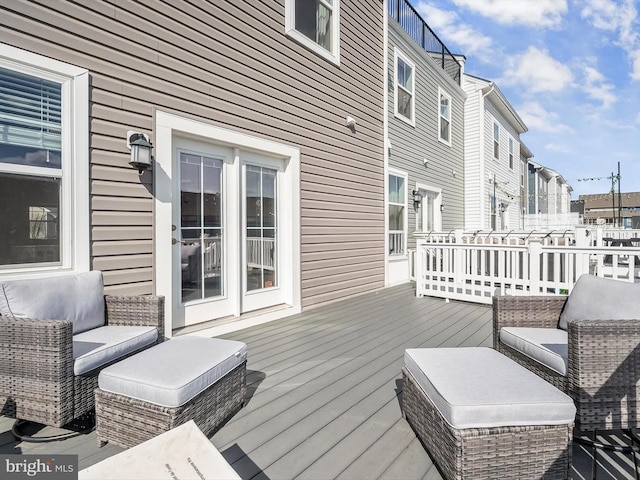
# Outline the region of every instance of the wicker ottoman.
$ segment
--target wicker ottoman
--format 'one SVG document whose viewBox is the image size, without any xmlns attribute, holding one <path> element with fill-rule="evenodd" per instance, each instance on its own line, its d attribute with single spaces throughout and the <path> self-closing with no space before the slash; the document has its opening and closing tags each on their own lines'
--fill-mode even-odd
<svg viewBox="0 0 640 480">
<path fill-rule="evenodd" d="M 96 432 L 99 446 L 108 442 L 128 448 L 139 444 L 192 419 L 207 437 L 227 419 L 243 406 L 246 390 L 246 345 L 240 342 L 218 339 L 184 336 L 178 337 L 135 355 L 102 370 L 99 376 L 96 392 Z"/>
<path fill-rule="evenodd" d="M 489 348 L 435 348 L 406 350 L 403 373 L 402 410 L 406 418 L 446 479 L 512 479 L 537 478 L 566 480 L 570 466 L 572 431 L 576 409 L 570 397 L 503 355 Z"/>
</svg>

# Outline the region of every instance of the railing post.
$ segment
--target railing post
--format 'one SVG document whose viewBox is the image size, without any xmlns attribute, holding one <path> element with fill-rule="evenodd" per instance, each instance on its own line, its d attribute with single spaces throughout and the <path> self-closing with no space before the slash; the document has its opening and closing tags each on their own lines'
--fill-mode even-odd
<svg viewBox="0 0 640 480">
<path fill-rule="evenodd" d="M 587 238 L 587 230 L 585 226 L 576 226 L 574 232 L 575 246 L 579 248 L 588 247 Z"/>
<path fill-rule="evenodd" d="M 454 233 L 455 237 L 455 245 L 460 247 L 454 249 L 454 284 L 463 284 L 466 278 L 464 274 L 465 268 L 465 251 L 462 246 L 463 242 L 464 232 L 462 229 L 456 229 Z"/>
<path fill-rule="evenodd" d="M 423 289 L 424 281 L 426 273 L 424 270 L 424 257 L 425 239 L 422 237 L 416 239 L 415 265 L 414 269 L 415 273 L 416 291 L 416 297 L 420 298 L 423 297 Z"/>
<path fill-rule="evenodd" d="M 540 272 L 542 256 L 542 247 L 538 239 L 533 239 L 529 241 L 527 253 L 529 257 L 529 275 L 530 295 L 536 295 L 540 294 L 541 283 L 540 276 Z"/>
</svg>

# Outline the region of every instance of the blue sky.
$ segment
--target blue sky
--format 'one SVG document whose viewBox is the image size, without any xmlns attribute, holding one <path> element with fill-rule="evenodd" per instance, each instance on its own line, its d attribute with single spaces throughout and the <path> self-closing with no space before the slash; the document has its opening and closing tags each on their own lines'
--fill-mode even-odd
<svg viewBox="0 0 640 480">
<path fill-rule="evenodd" d="M 638 13 L 640 1 L 630 0 L 411 0 L 414 7 L 451 51 L 466 55 L 465 73 L 495 81 L 530 130 L 520 137 L 534 155 L 534 161 L 558 171 L 573 188 L 572 199 L 577 199 L 580 194 L 607 193 L 611 188 L 610 172 L 617 173 L 617 161 L 621 169 L 621 188 L 623 192 L 640 192 L 640 35 Z M 598 177 L 602 180 L 584 181 L 579 180 Z"/>
</svg>

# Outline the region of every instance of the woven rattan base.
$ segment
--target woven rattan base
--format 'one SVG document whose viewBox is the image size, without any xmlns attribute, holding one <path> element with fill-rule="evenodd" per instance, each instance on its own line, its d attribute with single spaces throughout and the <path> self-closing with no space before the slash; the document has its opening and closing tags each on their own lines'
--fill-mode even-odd
<svg viewBox="0 0 640 480">
<path fill-rule="evenodd" d="M 458 430 L 450 426 L 440 414 L 424 391 L 407 370 L 403 368 L 402 410 L 405 417 L 431 456 L 444 478 L 457 480 L 504 479 L 552 479 L 565 480 L 568 476 L 571 454 L 572 425 L 499 427 Z"/>
<path fill-rule="evenodd" d="M 99 445 L 109 442 L 127 448 L 139 444 L 192 419 L 205 435 L 210 435 L 230 417 L 243 406 L 246 392 L 246 361 L 182 406 L 176 407 L 167 407 L 96 389 L 96 434 Z"/>
</svg>

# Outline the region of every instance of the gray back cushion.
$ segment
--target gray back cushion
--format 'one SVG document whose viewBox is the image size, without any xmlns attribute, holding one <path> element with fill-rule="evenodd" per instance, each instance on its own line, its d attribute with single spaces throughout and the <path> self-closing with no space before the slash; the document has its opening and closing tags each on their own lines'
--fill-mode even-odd
<svg viewBox="0 0 640 480">
<path fill-rule="evenodd" d="M 569 320 L 611 320 L 640 319 L 640 285 L 622 281 L 603 278 L 590 275 L 582 275 L 578 280 L 568 298 L 560 317 L 558 327 L 567 331 Z"/>
<path fill-rule="evenodd" d="M 105 320 L 103 282 L 102 273 L 98 271 L 83 273 L 24 280 L 0 281 L 0 314 L 4 316 L 22 317 L 37 319 L 68 320 L 72 321 L 74 334 L 105 325 Z"/>
</svg>

